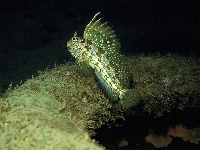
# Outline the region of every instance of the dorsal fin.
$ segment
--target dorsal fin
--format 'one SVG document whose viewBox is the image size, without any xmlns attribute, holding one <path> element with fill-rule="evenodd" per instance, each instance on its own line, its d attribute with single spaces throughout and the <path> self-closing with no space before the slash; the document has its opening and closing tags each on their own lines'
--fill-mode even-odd
<svg viewBox="0 0 200 150">
<path fill-rule="evenodd" d="M 116 38 L 115 32 L 112 28 L 107 25 L 107 21 L 106 23 L 102 23 L 100 22 L 102 18 L 97 19 L 97 16 L 101 13 L 99 12 L 98 12 L 89 23 L 86 27 L 84 33 L 83 37 L 87 40 L 91 42 L 98 47 L 100 47 L 103 51 L 107 51 L 108 53 L 114 51 L 119 51 L 120 47 L 120 44 L 119 39 Z"/>
</svg>

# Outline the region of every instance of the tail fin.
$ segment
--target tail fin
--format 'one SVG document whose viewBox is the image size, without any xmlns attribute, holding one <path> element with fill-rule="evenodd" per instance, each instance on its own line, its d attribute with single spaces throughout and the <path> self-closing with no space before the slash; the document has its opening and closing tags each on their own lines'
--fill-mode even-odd
<svg viewBox="0 0 200 150">
<path fill-rule="evenodd" d="M 141 99 L 140 93 L 136 90 L 134 89 L 126 89 L 122 91 L 120 95 L 120 101 L 122 105 L 123 109 L 128 109 L 133 106 L 137 105 L 138 103 Z"/>
</svg>

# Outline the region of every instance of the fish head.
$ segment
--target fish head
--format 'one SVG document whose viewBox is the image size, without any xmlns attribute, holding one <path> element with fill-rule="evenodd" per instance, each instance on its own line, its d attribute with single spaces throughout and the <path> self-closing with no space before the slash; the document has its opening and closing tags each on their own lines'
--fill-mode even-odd
<svg viewBox="0 0 200 150">
<path fill-rule="evenodd" d="M 86 51 L 87 51 L 86 46 L 86 44 L 83 38 L 77 36 L 77 32 L 75 32 L 73 37 L 71 37 L 71 38 L 67 43 L 67 47 L 69 51 L 72 55 L 74 57 L 78 60 L 81 59 L 81 58 Z"/>
</svg>

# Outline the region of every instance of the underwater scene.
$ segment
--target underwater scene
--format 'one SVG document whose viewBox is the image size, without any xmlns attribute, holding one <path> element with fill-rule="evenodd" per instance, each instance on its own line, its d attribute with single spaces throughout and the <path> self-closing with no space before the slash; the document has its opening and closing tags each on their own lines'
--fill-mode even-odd
<svg viewBox="0 0 200 150">
<path fill-rule="evenodd" d="M 46 0 L 42 1 L 36 0 L 32 1 L 24 0 L 16 1 L 8 0 L 2 2 L 0 6 L 0 139 L 0 150 L 85 150 L 154 150 L 158 149 L 165 150 L 174 150 L 178 149 L 193 150 L 199 150 L 200 134 L 200 54 L 198 12 L 196 1 L 162 0 L 125 0 L 121 1 L 113 0 L 88 0 L 84 1 L 78 0 Z"/>
</svg>

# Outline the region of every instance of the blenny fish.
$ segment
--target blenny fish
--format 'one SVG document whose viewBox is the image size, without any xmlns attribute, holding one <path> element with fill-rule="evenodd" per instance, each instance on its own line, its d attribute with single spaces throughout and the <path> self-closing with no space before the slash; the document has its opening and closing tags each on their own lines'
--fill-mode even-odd
<svg viewBox="0 0 200 150">
<path fill-rule="evenodd" d="M 120 47 L 120 43 L 118 38 L 116 37 L 115 32 L 112 28 L 107 25 L 109 23 L 101 23 L 101 18 L 97 19 L 97 17 L 100 13 L 99 11 L 93 18 L 86 27 L 84 31 L 83 37 L 78 37 L 76 31 L 73 37 L 67 42 L 67 46 L 69 51 L 76 60 L 77 61 L 78 71 L 84 75 L 88 76 L 91 74 L 95 74 L 97 80 L 102 88 L 104 92 L 111 101 L 116 101 L 120 100 L 124 107 L 127 108 L 131 105 L 136 104 L 138 100 L 138 94 L 134 89 L 130 89 L 130 75 L 127 64 L 125 62 L 125 58 L 119 51 Z"/>
</svg>

